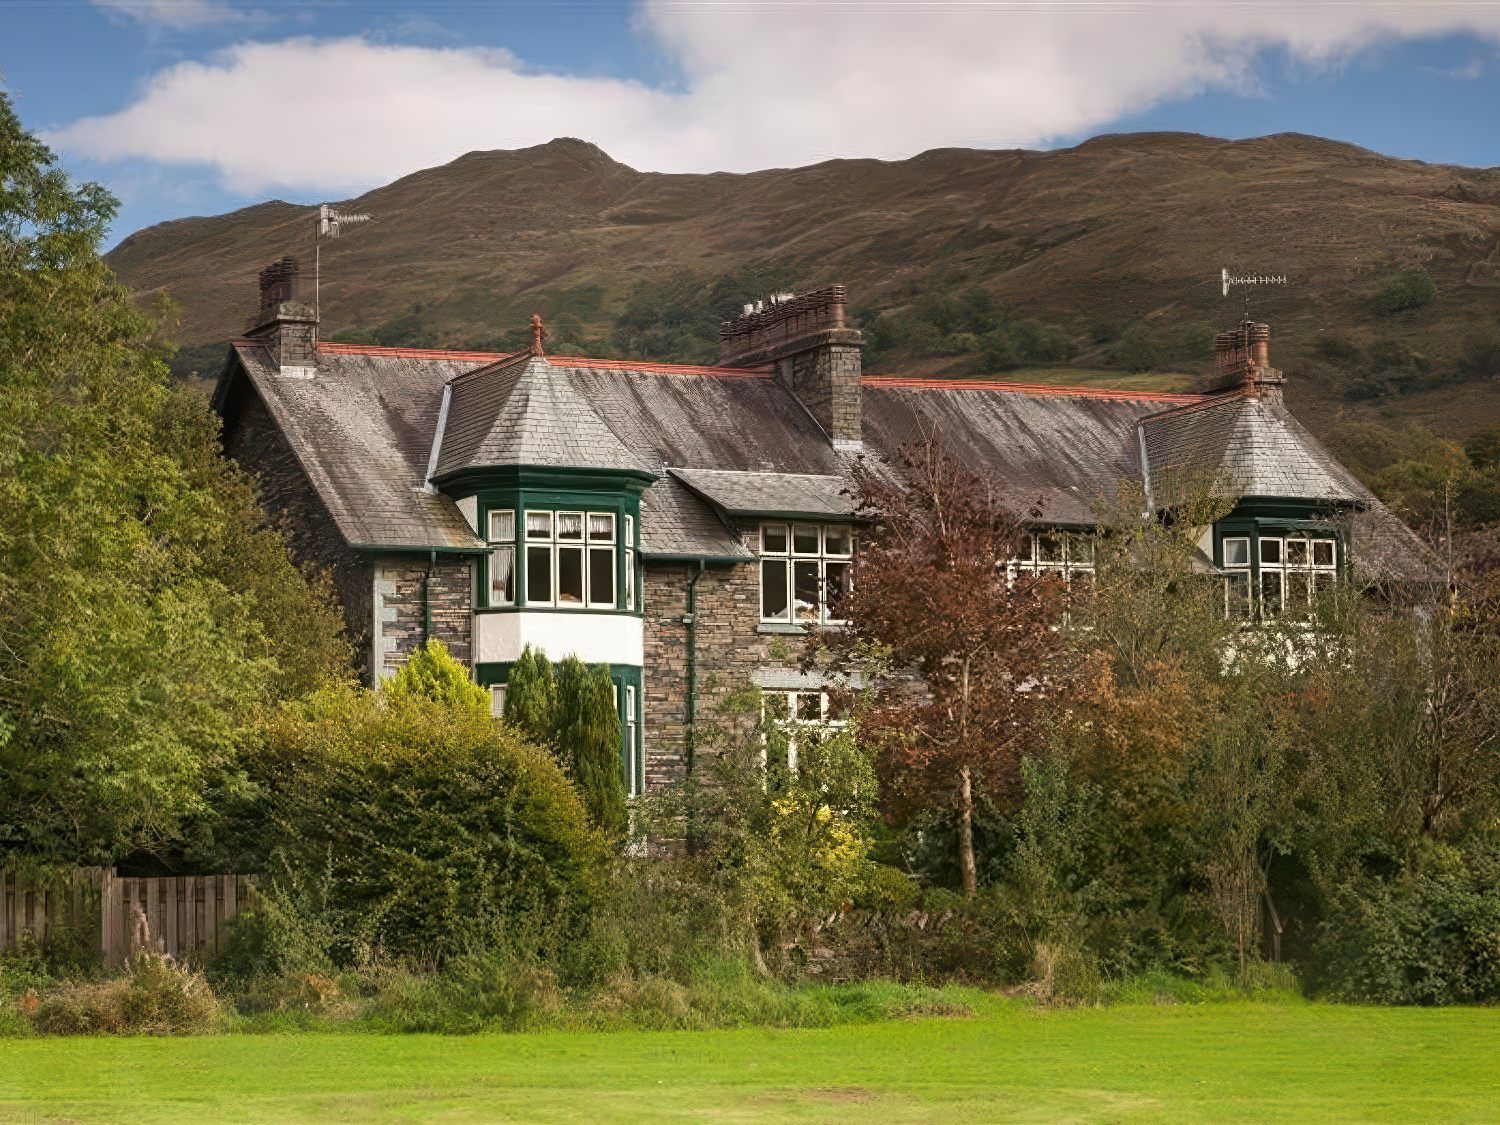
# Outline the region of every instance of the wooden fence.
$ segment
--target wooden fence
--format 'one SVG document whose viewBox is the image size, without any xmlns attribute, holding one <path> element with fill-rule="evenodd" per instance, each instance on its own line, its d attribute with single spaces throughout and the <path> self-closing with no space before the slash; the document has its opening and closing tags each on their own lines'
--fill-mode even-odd
<svg viewBox="0 0 1500 1125">
<path fill-rule="evenodd" d="M 0 949 L 15 948 L 28 933 L 39 942 L 61 926 L 97 934 L 105 965 L 117 968 L 135 953 L 146 950 L 169 954 L 178 960 L 202 964 L 226 947 L 229 934 L 228 921 L 253 904 L 255 878 L 241 875 L 154 877 L 121 877 L 106 869 L 78 869 L 68 878 L 44 884 L 0 871 Z"/>
</svg>

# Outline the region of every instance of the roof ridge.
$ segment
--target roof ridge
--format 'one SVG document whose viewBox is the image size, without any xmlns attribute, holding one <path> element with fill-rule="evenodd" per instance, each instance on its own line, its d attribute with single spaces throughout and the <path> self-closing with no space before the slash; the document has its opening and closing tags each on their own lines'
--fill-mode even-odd
<svg viewBox="0 0 1500 1125">
<path fill-rule="evenodd" d="M 931 390 L 968 390 L 999 391 L 1041 396 L 1080 397 L 1185 403 L 1191 405 L 1201 404 L 1205 396 L 1199 393 L 1134 391 L 1116 388 L 1094 388 L 1078 386 L 934 377 L 869 375 L 862 378 L 862 385 Z"/>
<path fill-rule="evenodd" d="M 357 355 L 386 356 L 397 358 L 473 359 L 492 361 L 509 358 L 516 353 L 503 353 L 472 350 L 424 348 L 339 343 L 319 341 L 317 347 L 319 353 Z"/>
</svg>

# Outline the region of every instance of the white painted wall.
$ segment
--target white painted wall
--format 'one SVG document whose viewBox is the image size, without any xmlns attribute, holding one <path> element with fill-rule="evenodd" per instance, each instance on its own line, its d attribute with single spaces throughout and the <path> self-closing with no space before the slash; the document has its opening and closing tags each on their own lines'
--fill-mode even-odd
<svg viewBox="0 0 1500 1125">
<path fill-rule="evenodd" d="M 475 614 L 475 663 L 511 662 L 518 659 L 527 644 L 556 661 L 574 654 L 587 663 L 609 663 L 640 667 L 643 663 L 643 622 L 641 618 L 627 615 L 535 610 L 518 612 Z"/>
</svg>

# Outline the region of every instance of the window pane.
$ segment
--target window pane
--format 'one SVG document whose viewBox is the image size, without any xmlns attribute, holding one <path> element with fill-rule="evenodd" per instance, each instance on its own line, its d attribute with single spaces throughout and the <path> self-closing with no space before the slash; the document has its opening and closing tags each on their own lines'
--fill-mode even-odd
<svg viewBox="0 0 1500 1125">
<path fill-rule="evenodd" d="M 785 720 L 788 714 L 788 698 L 785 692 L 768 691 L 763 695 L 763 710 L 767 719 L 773 721 L 780 721 Z"/>
<path fill-rule="evenodd" d="M 1225 575 L 1226 591 L 1226 612 L 1228 617 L 1232 619 L 1248 618 L 1251 614 L 1250 603 L 1250 577 L 1248 573 Z"/>
<path fill-rule="evenodd" d="M 819 618 L 820 588 L 819 573 L 820 567 L 818 561 L 798 561 L 794 563 L 793 590 L 796 619 L 800 622 L 816 622 Z"/>
<path fill-rule="evenodd" d="M 1266 616 L 1279 616 L 1283 609 L 1283 600 L 1282 573 L 1278 571 L 1262 571 L 1260 578 L 1260 597 L 1262 614 Z"/>
<path fill-rule="evenodd" d="M 627 546 L 634 546 L 634 518 L 628 514 L 624 516 L 624 540 Z"/>
<path fill-rule="evenodd" d="M 1094 548 L 1093 537 L 1086 533 L 1075 533 L 1069 536 L 1068 545 L 1070 563 L 1078 565 L 1092 565 Z"/>
<path fill-rule="evenodd" d="M 515 596 L 514 585 L 514 547 L 504 547 L 491 552 L 489 560 L 490 585 L 489 604 L 493 606 L 513 604 Z"/>
<path fill-rule="evenodd" d="M 513 510 L 500 510 L 489 512 L 489 540 L 493 542 L 512 542 L 515 537 L 515 518 Z"/>
<path fill-rule="evenodd" d="M 1312 543 L 1313 564 L 1319 566 L 1333 566 L 1335 562 L 1335 544 L 1333 540 L 1317 540 Z"/>
<path fill-rule="evenodd" d="M 588 518 L 588 537 L 591 542 L 611 542 L 614 537 L 614 516 L 610 513 L 589 513 Z"/>
<path fill-rule="evenodd" d="M 504 715 L 506 696 L 506 685 L 502 684 L 490 686 L 490 710 L 493 717 L 500 718 Z"/>
<path fill-rule="evenodd" d="M 851 564 L 846 562 L 830 562 L 825 563 L 825 591 L 826 619 L 831 620 L 843 620 L 842 604 L 849 587 Z"/>
<path fill-rule="evenodd" d="M 1285 561 L 1287 566 L 1305 566 L 1309 559 L 1309 545 L 1308 540 L 1302 537 L 1288 537 L 1285 541 Z"/>
<path fill-rule="evenodd" d="M 1249 565 L 1249 538 L 1226 538 L 1223 542 L 1223 558 L 1225 567 L 1244 567 Z"/>
<path fill-rule="evenodd" d="M 595 547 L 589 549 L 589 599 L 591 604 L 613 606 L 615 602 L 614 586 L 615 566 L 615 553 L 612 547 Z"/>
<path fill-rule="evenodd" d="M 1282 540 L 1278 538 L 1268 538 L 1262 537 L 1260 541 L 1260 561 L 1264 564 L 1279 565 L 1282 560 Z"/>
<path fill-rule="evenodd" d="M 527 601 L 534 603 L 548 603 L 552 602 L 551 583 L 551 550 L 547 547 L 528 547 L 526 558 L 527 570 L 526 583 Z"/>
<path fill-rule="evenodd" d="M 551 511 L 527 511 L 526 516 L 526 533 L 528 538 L 535 539 L 547 539 L 551 538 L 552 516 Z"/>
<path fill-rule="evenodd" d="M 1310 573 L 1293 570 L 1286 575 L 1286 596 L 1288 611 L 1295 616 L 1302 616 L 1306 614 L 1310 600 Z"/>
<path fill-rule="evenodd" d="M 815 525 L 794 525 L 793 532 L 793 553 L 808 555 L 815 555 L 820 552 L 819 527 Z"/>
<path fill-rule="evenodd" d="M 558 512 L 557 517 L 557 537 L 559 541 L 581 541 L 583 537 L 583 513 L 576 513 Z"/>
<path fill-rule="evenodd" d="M 625 553 L 624 566 L 625 596 L 625 608 L 632 611 L 635 607 L 635 551 L 627 549 Z"/>
<path fill-rule="evenodd" d="M 570 547 L 558 547 L 558 604 L 582 604 L 584 597 L 583 554 L 582 548 Z"/>
<path fill-rule="evenodd" d="M 841 526 L 827 526 L 824 531 L 825 550 L 828 555 L 848 556 L 851 552 L 851 545 L 850 528 Z"/>
<path fill-rule="evenodd" d="M 1053 532 L 1044 532 L 1036 535 L 1037 551 L 1037 558 L 1039 562 L 1061 562 L 1063 558 L 1063 540 L 1061 535 Z"/>
<path fill-rule="evenodd" d="M 769 620 L 788 620 L 787 562 L 777 560 L 763 560 L 761 566 L 762 606 L 762 618 Z"/>
<path fill-rule="evenodd" d="M 786 525 L 776 524 L 762 525 L 762 539 L 761 548 L 763 553 L 780 554 L 786 554 L 788 549 Z"/>
<path fill-rule="evenodd" d="M 800 692 L 795 694 L 796 710 L 796 717 L 798 721 L 809 722 L 817 722 L 821 720 L 821 694 L 814 692 Z"/>
</svg>

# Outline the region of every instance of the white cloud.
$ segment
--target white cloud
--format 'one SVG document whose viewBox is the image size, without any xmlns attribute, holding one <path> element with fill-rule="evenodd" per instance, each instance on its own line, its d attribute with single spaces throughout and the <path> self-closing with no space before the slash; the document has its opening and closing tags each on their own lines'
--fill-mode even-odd
<svg viewBox="0 0 1500 1125">
<path fill-rule="evenodd" d="M 1278 46 L 1311 67 L 1334 67 L 1361 51 L 1405 38 L 1469 32 L 1500 41 L 1500 7 L 1429 4 L 1355 6 L 1221 0 L 1148 0 L 860 5 L 831 2 L 761 6 L 645 0 L 637 22 L 678 65 L 684 81 L 666 89 L 628 81 L 537 72 L 506 50 L 389 45 L 359 38 L 242 43 L 201 62 L 183 62 L 154 75 L 133 103 L 115 114 L 79 120 L 50 138 L 71 153 L 102 160 L 140 158 L 171 164 L 208 165 L 234 191 L 352 192 L 475 149 L 518 147 L 566 135 L 585 137 L 634 167 L 664 171 L 741 170 L 845 156 L 903 157 L 931 147 L 1036 145 L 1096 128 L 1162 101 L 1211 88 L 1255 92 L 1257 55 Z"/>
<path fill-rule="evenodd" d="M 154 29 L 190 30 L 211 26 L 246 22 L 251 14 L 231 6 L 223 0 L 90 0 L 94 5 L 112 15 L 145 25 Z"/>
</svg>

